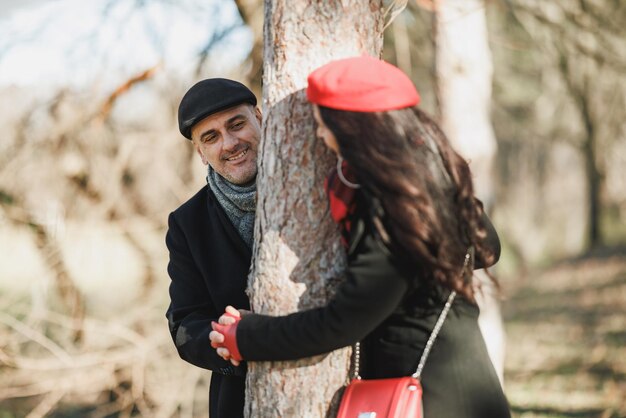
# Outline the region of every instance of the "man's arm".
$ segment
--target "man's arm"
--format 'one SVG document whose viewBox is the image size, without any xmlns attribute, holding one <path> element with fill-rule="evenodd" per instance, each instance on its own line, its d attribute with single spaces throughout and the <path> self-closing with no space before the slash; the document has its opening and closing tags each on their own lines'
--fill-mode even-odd
<svg viewBox="0 0 626 418">
<path fill-rule="evenodd" d="M 208 336 L 211 330 L 211 320 L 217 321 L 219 314 L 216 309 L 200 274 L 192 257 L 184 234 L 172 213 L 168 221 L 169 227 L 166 238 L 166 243 L 170 256 L 168 271 L 171 281 L 169 290 L 171 302 L 166 314 L 169 325 L 169 329 L 178 352 L 182 359 L 196 366 L 227 375 L 244 375 L 245 367 L 235 367 L 218 356 L 215 350 L 211 348 Z"/>
</svg>

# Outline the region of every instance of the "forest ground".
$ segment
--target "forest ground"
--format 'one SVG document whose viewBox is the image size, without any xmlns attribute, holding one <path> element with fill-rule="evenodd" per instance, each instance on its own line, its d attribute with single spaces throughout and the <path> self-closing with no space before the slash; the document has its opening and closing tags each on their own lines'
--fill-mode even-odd
<svg viewBox="0 0 626 418">
<path fill-rule="evenodd" d="M 83 342 L 77 345 L 71 338 L 71 318 L 58 314 L 35 315 L 29 299 L 16 303 L 0 298 L 0 352 L 0 418 L 48 417 L 59 418 L 151 416 L 160 417 L 201 417 L 207 414 L 207 388 L 209 374 L 180 360 L 168 334 L 164 316 L 167 280 L 155 285 L 154 293 L 133 309 L 120 312 L 113 321 L 88 317 L 85 321 Z M 502 306 L 507 336 L 505 388 L 515 418 L 626 418 L 626 249 L 558 262 L 544 269 L 502 278 L 503 296 Z M 61 357 L 51 355 L 48 349 L 56 347 Z M 70 356 L 70 367 L 63 361 L 65 356 Z M 32 335 L 39 336 L 38 343 L 32 341 Z"/>
<path fill-rule="evenodd" d="M 626 250 L 599 251 L 598 253 L 558 263 L 544 270 L 526 274 L 518 279 L 505 281 L 505 299 L 502 306 L 507 336 L 507 358 L 505 364 L 505 389 L 513 410 L 513 416 L 519 418 L 564 418 L 568 417 L 605 418 L 626 417 Z"/>
</svg>

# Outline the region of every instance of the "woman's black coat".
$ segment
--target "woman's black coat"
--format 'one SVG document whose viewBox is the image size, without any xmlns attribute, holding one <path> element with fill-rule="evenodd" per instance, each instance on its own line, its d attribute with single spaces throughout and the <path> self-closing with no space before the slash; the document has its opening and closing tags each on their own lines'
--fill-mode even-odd
<svg viewBox="0 0 626 418">
<path fill-rule="evenodd" d="M 249 309 L 249 301 L 245 291 L 252 253 L 237 232 L 209 188 L 205 187 L 170 215 L 166 242 L 170 256 L 168 271 L 171 281 L 169 290 L 171 302 L 166 314 L 171 335 L 181 358 L 199 367 L 212 370 L 209 405 L 211 417 L 243 417 L 245 378 L 245 367 L 234 367 L 219 357 L 210 345 L 209 336 L 212 320 L 216 321 L 228 305 Z"/>
<path fill-rule="evenodd" d="M 416 273 L 416 265 L 405 257 L 393 256 L 376 238 L 362 215 L 353 223 L 352 242 L 346 279 L 326 306 L 281 317 L 273 317 L 255 314 L 245 315 L 238 325 L 237 340 L 240 353 L 245 360 L 290 360 L 324 353 L 362 341 L 361 375 L 365 378 L 382 378 L 406 376 L 414 373 L 427 340 L 449 292 L 428 288 Z M 486 418 L 509 418 L 510 414 L 507 402 L 489 356 L 477 322 L 479 312 L 478 307 L 458 296 L 433 347 L 422 376 L 425 417 Z M 485 217 L 493 246 L 499 255 L 499 242 L 494 229 Z"/>
</svg>

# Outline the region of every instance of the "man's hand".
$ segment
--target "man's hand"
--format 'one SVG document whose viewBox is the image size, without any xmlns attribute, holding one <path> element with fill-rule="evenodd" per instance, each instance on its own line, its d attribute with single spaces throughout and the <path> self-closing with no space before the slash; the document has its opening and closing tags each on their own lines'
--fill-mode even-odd
<svg viewBox="0 0 626 418">
<path fill-rule="evenodd" d="M 231 306 L 227 306 L 224 314 L 218 319 L 218 323 L 212 323 L 213 329 L 209 334 L 209 338 L 211 342 L 211 346 L 216 349 L 217 354 L 225 360 L 230 362 L 235 366 L 239 365 L 241 361 L 232 358 L 229 349 L 224 346 L 225 338 L 224 334 L 215 328 L 224 329 L 218 325 L 225 326 L 230 326 L 236 324 L 241 317 L 242 312 Z"/>
</svg>

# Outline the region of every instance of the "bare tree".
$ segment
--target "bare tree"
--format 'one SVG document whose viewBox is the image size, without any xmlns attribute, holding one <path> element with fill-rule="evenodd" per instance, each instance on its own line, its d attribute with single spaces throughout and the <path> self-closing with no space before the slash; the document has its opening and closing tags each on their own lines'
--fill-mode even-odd
<svg viewBox="0 0 626 418">
<path fill-rule="evenodd" d="M 547 66 L 555 68 L 566 93 L 560 97 L 569 108 L 572 104 L 578 119 L 574 125 L 569 120 L 566 127 L 556 125 L 551 135 L 554 139 L 569 143 L 578 149 L 583 160 L 586 182 L 587 216 L 587 249 L 606 245 L 606 229 L 602 229 L 602 220 L 609 217 L 605 210 L 608 199 L 606 188 L 607 172 L 607 163 L 616 148 L 617 138 L 623 138 L 623 116 L 618 109 L 623 109 L 624 91 L 623 75 L 626 70 L 626 53 L 624 47 L 624 19 L 626 8 L 623 2 L 607 2 L 600 4 L 583 0 L 577 2 L 557 1 L 546 4 L 533 0 L 508 0 L 514 15 L 543 52 Z"/>
<path fill-rule="evenodd" d="M 442 127 L 455 147 L 470 163 L 476 192 L 488 210 L 492 204 L 494 193 L 492 170 L 496 154 L 497 145 L 490 118 L 491 90 L 493 68 L 491 54 L 489 47 L 484 0 L 442 0 L 434 2 L 436 29 L 435 43 L 437 92 L 441 115 Z M 503 379 L 504 354 L 504 331 L 498 303 L 488 278 L 483 273 L 477 273 L 483 291 L 478 293 L 478 300 L 481 307 L 480 325 L 493 363 L 501 380 Z"/>
<path fill-rule="evenodd" d="M 264 17 L 263 0 L 234 0 L 242 19 L 248 27 L 252 30 L 253 36 L 253 44 L 252 49 L 248 58 L 248 66 L 247 77 L 249 82 L 248 84 L 257 95 L 260 96 L 261 90 L 263 62 L 263 23 Z"/>
<path fill-rule="evenodd" d="M 336 230 L 330 221 L 322 185 L 331 163 L 330 155 L 321 142 L 316 140 L 311 109 L 304 96 L 307 75 L 315 68 L 333 59 L 367 53 L 379 57 L 382 44 L 383 16 L 382 0 L 347 0 L 328 2 L 309 0 L 266 0 L 264 31 L 264 125 L 259 172 L 257 180 L 259 201 L 257 207 L 256 236 L 249 290 L 253 311 L 261 313 L 279 315 L 324 304 L 329 295 L 329 282 L 340 276 L 345 265 Z M 246 415 L 250 417 L 267 416 L 292 416 L 323 417 L 327 415 L 332 400 L 345 382 L 348 368 L 348 350 L 341 350 L 317 358 L 287 363 L 253 363 L 249 365 L 246 394 Z"/>
<path fill-rule="evenodd" d="M 443 129 L 458 151 L 469 160 L 474 177 L 474 182 L 477 193 L 482 200 L 488 204 L 492 198 L 493 190 L 491 171 L 497 147 L 490 119 L 491 88 L 493 68 L 489 46 L 485 12 L 483 0 L 444 0 L 436 3 L 436 55 L 437 87 L 441 112 L 441 121 Z"/>
</svg>

